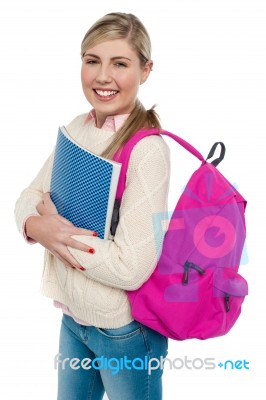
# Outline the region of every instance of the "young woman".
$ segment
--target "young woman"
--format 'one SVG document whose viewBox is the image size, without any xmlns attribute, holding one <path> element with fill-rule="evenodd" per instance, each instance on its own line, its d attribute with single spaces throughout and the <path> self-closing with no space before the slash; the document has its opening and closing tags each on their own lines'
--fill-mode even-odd
<svg viewBox="0 0 266 400">
<path fill-rule="evenodd" d="M 53 299 L 55 306 L 63 310 L 59 352 L 55 360 L 58 370 L 58 400 L 100 400 L 106 392 L 110 400 L 162 399 L 162 385 L 163 359 L 167 353 L 167 338 L 132 319 L 126 291 L 135 290 L 147 280 L 155 268 L 158 254 L 158 244 L 162 245 L 163 233 L 155 230 L 153 223 L 153 214 L 166 211 L 169 176 L 169 150 L 162 137 L 154 135 L 143 139 L 133 148 L 127 173 L 127 182 L 120 209 L 120 219 L 115 235 L 103 240 L 97 237 L 97 233 L 76 227 L 69 221 L 59 215 L 49 196 L 53 154 L 49 158 L 34 180 L 21 194 L 17 202 L 15 211 L 18 228 L 27 240 L 32 243 L 39 242 L 45 249 L 45 262 L 42 280 L 42 294 Z M 89 113 L 78 116 L 67 127 L 69 134 L 79 143 L 95 153 L 110 158 L 141 127 L 161 127 L 154 109 L 146 110 L 137 98 L 139 86 L 147 80 L 152 68 L 150 38 L 144 26 L 135 15 L 120 13 L 111 13 L 98 20 L 89 30 L 82 41 L 81 52 L 82 59 L 81 76 L 83 90 L 86 98 L 93 108 Z M 151 371 L 152 361 L 157 367 Z"/>
</svg>

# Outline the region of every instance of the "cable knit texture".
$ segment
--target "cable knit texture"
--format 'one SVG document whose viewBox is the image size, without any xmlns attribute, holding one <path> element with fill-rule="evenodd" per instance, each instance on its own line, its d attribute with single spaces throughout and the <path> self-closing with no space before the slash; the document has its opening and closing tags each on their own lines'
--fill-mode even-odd
<svg viewBox="0 0 266 400">
<path fill-rule="evenodd" d="M 68 267 L 46 250 L 41 287 L 41 291 L 44 295 L 62 303 L 78 318 L 89 324 L 104 328 L 115 328 L 120 327 L 132 321 L 131 310 L 126 291 L 134 290 L 141 286 L 149 277 L 155 268 L 161 250 L 164 234 L 164 230 L 160 224 L 154 224 L 154 217 L 163 213 L 167 213 L 167 200 L 169 180 L 169 149 L 162 137 L 154 135 L 143 139 L 135 146 L 131 154 L 126 181 L 126 187 L 123 197 L 120 210 L 120 221 L 114 237 L 110 234 L 107 240 L 89 236 L 73 236 L 78 240 L 89 245 L 95 249 L 95 254 L 90 254 L 69 247 L 71 253 L 86 270 L 82 272 Z M 19 231 L 24 234 L 24 222 L 29 215 L 38 214 L 35 207 L 42 199 L 42 194 L 50 190 L 50 185 L 53 157 L 53 152 L 35 179 L 21 194 L 16 204 L 15 211 L 16 220 Z M 115 133 L 97 128 L 91 123 L 85 123 L 88 114 L 84 114 L 74 119 L 67 127 L 68 132 L 80 144 L 96 154 L 100 154 L 110 143 Z"/>
</svg>

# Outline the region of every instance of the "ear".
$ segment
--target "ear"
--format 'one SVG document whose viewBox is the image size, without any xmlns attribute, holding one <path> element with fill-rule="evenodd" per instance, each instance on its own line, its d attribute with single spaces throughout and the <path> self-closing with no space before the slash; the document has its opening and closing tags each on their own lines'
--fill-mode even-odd
<svg viewBox="0 0 266 400">
<path fill-rule="evenodd" d="M 151 60 L 149 60 L 149 62 L 148 60 L 142 70 L 140 85 L 144 83 L 147 79 L 149 75 L 152 70 L 153 65 L 153 61 Z"/>
</svg>

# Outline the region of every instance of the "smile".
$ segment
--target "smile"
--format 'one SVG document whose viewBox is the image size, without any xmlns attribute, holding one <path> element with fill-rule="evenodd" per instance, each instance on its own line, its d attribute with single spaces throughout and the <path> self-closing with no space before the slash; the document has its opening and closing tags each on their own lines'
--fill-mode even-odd
<svg viewBox="0 0 266 400">
<path fill-rule="evenodd" d="M 117 94 L 119 92 L 117 91 L 111 90 L 113 91 L 107 90 L 95 90 L 97 89 L 94 90 L 98 96 L 104 97 L 106 98 L 111 96 L 111 97 Z"/>
</svg>

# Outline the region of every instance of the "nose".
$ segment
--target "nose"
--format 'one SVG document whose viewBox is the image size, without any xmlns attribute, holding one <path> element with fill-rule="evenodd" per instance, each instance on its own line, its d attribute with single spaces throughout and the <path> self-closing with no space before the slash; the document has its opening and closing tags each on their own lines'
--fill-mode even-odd
<svg viewBox="0 0 266 400">
<path fill-rule="evenodd" d="M 98 73 L 96 77 L 96 82 L 102 84 L 109 84 L 112 80 L 112 78 L 108 66 L 100 65 L 100 67 L 98 71 Z"/>
</svg>

